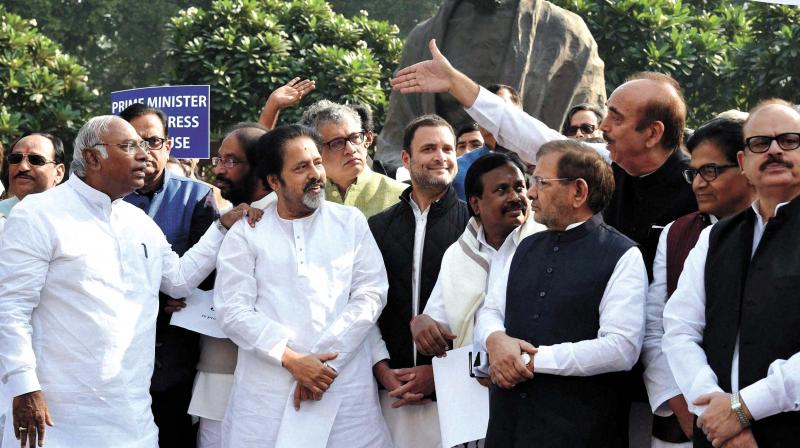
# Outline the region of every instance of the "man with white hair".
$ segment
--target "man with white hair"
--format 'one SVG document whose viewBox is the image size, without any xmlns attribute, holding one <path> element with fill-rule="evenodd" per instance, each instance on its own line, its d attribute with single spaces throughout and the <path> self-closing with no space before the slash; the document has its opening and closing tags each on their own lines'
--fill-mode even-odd
<svg viewBox="0 0 800 448">
<path fill-rule="evenodd" d="M 13 398 L 12 423 L 7 424 L 3 447 L 24 445 L 44 447 L 46 429 L 48 445 L 58 447 L 157 447 L 158 433 L 150 408 L 149 382 L 153 369 L 155 329 L 159 289 L 179 298 L 187 295 L 213 270 L 217 252 L 227 228 L 251 209 L 241 205 L 221 218 L 183 258 L 174 253 L 160 229 L 145 213 L 120 199 L 144 184 L 147 146 L 130 124 L 115 116 L 93 117 L 77 134 L 71 179 L 60 186 L 27 198 L 15 208 L 8 220 L 0 246 L 0 348 L 0 378 Z"/>
</svg>

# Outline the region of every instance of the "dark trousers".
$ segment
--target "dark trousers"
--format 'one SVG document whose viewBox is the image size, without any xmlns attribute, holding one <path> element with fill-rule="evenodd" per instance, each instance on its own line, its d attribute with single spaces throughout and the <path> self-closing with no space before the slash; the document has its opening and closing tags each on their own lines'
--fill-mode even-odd
<svg viewBox="0 0 800 448">
<path fill-rule="evenodd" d="M 192 424 L 192 418 L 187 412 L 192 393 L 193 379 L 178 384 L 162 392 L 151 392 L 152 400 L 152 410 L 156 425 L 159 429 L 159 448 L 196 448 L 197 426 Z"/>
</svg>

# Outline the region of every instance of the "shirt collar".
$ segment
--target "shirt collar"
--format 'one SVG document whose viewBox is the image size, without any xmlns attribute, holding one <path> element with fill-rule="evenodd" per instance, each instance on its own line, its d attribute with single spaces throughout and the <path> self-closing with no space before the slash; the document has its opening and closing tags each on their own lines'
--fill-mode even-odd
<svg viewBox="0 0 800 448">
<path fill-rule="evenodd" d="M 751 207 L 754 211 L 757 218 L 762 224 L 766 222 L 765 221 L 759 210 L 759 202 L 757 198 L 751 205 Z M 791 201 L 788 201 L 777 204 L 773 212 L 773 217 L 777 215 L 779 209 L 787 204 Z"/>
<path fill-rule="evenodd" d="M 74 190 L 92 206 L 98 210 L 108 213 L 113 205 L 122 201 L 122 197 L 112 201 L 108 195 L 88 185 L 77 175 L 72 175 L 66 183 L 66 184 Z"/>
</svg>

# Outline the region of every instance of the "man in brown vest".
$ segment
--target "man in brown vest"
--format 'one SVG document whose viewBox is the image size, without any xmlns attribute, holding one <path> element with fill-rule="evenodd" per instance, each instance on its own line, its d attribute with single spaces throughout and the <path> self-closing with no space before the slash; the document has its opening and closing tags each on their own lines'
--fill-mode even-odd
<svg viewBox="0 0 800 448">
<path fill-rule="evenodd" d="M 686 402 L 673 378 L 661 349 L 663 330 L 662 315 L 667 299 L 675 290 L 685 260 L 704 228 L 720 219 L 733 215 L 749 206 L 754 201 L 754 191 L 738 168 L 736 155 L 742 148 L 742 119 L 716 118 L 699 127 L 686 143 L 691 156 L 690 168 L 684 171 L 684 178 L 691 184 L 700 210 L 679 218 L 665 227 L 660 236 L 653 266 L 653 280 L 649 289 L 647 301 L 647 324 L 641 361 L 645 364 L 644 379 L 654 417 L 653 426 L 654 445 L 663 446 L 667 443 L 677 446 L 689 446 L 694 424 Z M 679 426 L 668 420 L 677 420 Z"/>
</svg>

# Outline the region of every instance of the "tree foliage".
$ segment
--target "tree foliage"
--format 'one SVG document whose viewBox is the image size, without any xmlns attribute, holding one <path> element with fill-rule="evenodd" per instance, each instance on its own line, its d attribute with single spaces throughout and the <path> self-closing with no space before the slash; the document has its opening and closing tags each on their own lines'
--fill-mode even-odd
<svg viewBox="0 0 800 448">
<path fill-rule="evenodd" d="M 293 77 L 300 76 L 315 80 L 317 88 L 303 100 L 304 105 L 323 98 L 344 102 L 365 104 L 373 109 L 377 124 L 382 122 L 388 97 L 388 82 L 403 50 L 397 27 L 362 16 L 349 19 L 333 12 L 327 2 L 320 0 L 215 0 L 209 9 L 188 8 L 171 20 L 168 53 L 174 63 L 174 71 L 166 76 L 165 81 L 176 84 L 210 84 L 212 93 L 212 130 L 218 133 L 226 126 L 238 121 L 255 120 L 269 93 Z M 300 108 L 295 107 L 284 112 L 283 121 L 299 119 Z"/>
<path fill-rule="evenodd" d="M 211 0 L 149 0 L 145 2 L 122 0 L 2 0 L 8 10 L 28 19 L 36 19 L 42 33 L 57 42 L 82 65 L 89 70 L 89 86 L 99 93 L 93 106 L 94 113 L 108 113 L 110 92 L 119 90 L 156 85 L 169 62 L 165 56 L 164 45 L 167 22 L 181 9 L 191 5 L 207 6 Z"/>
<path fill-rule="evenodd" d="M 58 44 L 38 32 L 35 20 L 27 20 L 7 11 L 0 4 L 0 141 L 8 144 L 26 131 L 31 130 L 51 132 L 68 142 L 87 116 L 88 108 L 95 96 L 87 87 L 87 71 L 69 56 L 62 52 Z"/>
<path fill-rule="evenodd" d="M 584 19 L 598 44 L 600 55 L 605 62 L 605 77 L 609 93 L 630 75 L 638 71 L 650 70 L 669 74 L 680 82 L 686 95 L 690 125 L 696 125 L 727 109 L 736 108 L 747 109 L 761 98 L 779 96 L 795 102 L 800 98 L 800 51 L 796 45 L 800 40 L 800 10 L 796 7 L 782 6 L 751 2 L 690 0 L 684 1 L 642 0 L 551 0 L 556 4 L 576 13 Z"/>
<path fill-rule="evenodd" d="M 401 36 L 407 35 L 419 22 L 435 15 L 443 0 L 408 0 L 398 1 L 376 0 L 328 0 L 334 10 L 346 16 L 358 16 L 368 11 L 370 16 L 376 19 L 389 21 L 399 26 Z"/>
</svg>

